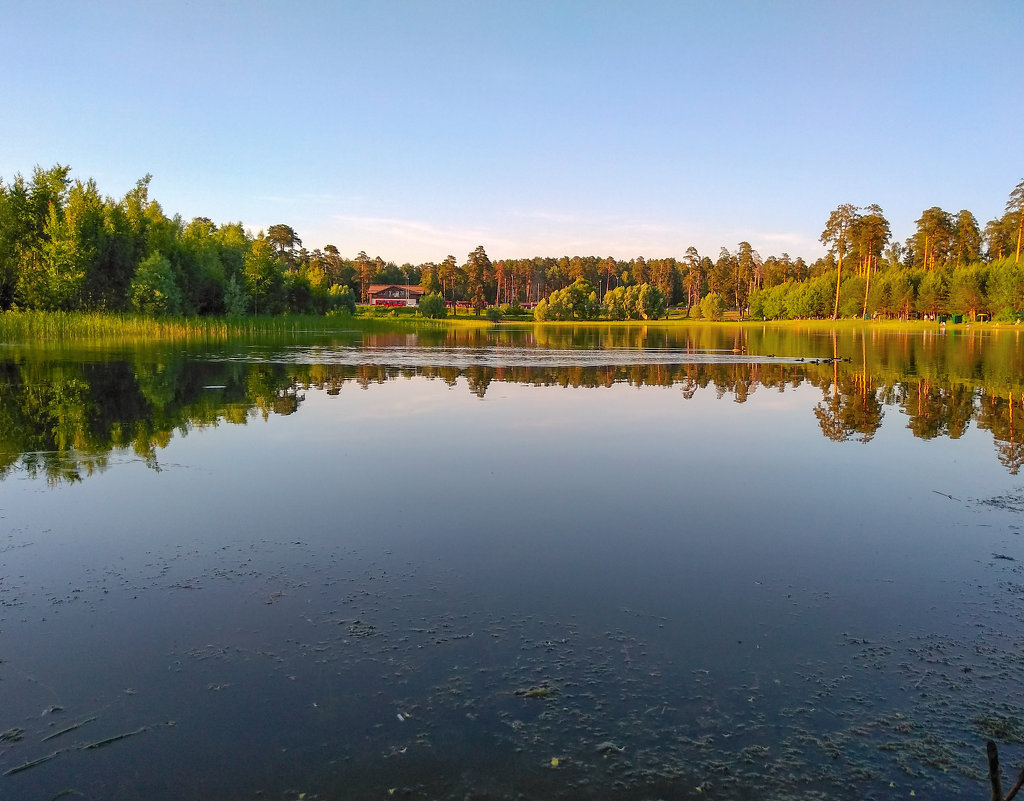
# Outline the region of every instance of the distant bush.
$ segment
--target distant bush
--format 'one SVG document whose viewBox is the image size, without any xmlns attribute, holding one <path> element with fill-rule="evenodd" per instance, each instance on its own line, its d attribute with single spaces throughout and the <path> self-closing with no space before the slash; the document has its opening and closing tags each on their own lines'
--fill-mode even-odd
<svg viewBox="0 0 1024 801">
<path fill-rule="evenodd" d="M 511 304 L 507 303 L 502 304 L 498 307 L 503 317 L 515 317 L 528 315 L 530 313 L 520 305 L 518 299 Z"/>
<path fill-rule="evenodd" d="M 356 302 L 355 297 L 349 286 L 345 285 L 333 284 L 328 291 L 329 304 L 330 310 L 336 313 L 346 313 L 350 315 L 354 315 L 356 311 Z"/>
<path fill-rule="evenodd" d="M 715 292 L 711 292 L 703 298 L 700 304 L 701 313 L 703 317 L 709 320 L 718 321 L 722 319 L 725 311 L 725 303 L 721 296 Z"/>
<path fill-rule="evenodd" d="M 659 319 L 667 315 L 667 296 L 658 288 L 646 282 L 638 286 L 618 287 L 607 292 L 604 297 L 603 308 L 605 315 L 611 320 L 648 320 Z"/>
<path fill-rule="evenodd" d="M 592 320 L 597 319 L 600 308 L 596 293 L 591 285 L 581 277 L 571 285 L 560 290 L 556 290 L 538 304 L 534 311 L 535 319 L 540 320 Z"/>
<path fill-rule="evenodd" d="M 447 308 L 445 302 L 441 296 L 434 293 L 423 295 L 419 302 L 418 309 L 419 314 L 426 318 L 437 319 L 444 319 L 447 315 Z"/>
</svg>

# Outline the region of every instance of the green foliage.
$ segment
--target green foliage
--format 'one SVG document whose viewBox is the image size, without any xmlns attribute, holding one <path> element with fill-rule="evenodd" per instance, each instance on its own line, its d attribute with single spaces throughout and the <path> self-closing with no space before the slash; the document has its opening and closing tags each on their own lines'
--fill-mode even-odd
<svg viewBox="0 0 1024 801">
<path fill-rule="evenodd" d="M 949 276 L 945 270 L 934 270 L 928 272 L 919 283 L 916 304 L 916 310 L 920 313 L 926 315 L 938 315 L 947 313 L 949 309 Z"/>
<path fill-rule="evenodd" d="M 838 316 L 842 318 L 853 318 L 862 316 L 864 308 L 865 286 L 866 280 L 859 276 L 853 276 L 845 279 L 841 285 L 838 310 Z"/>
<path fill-rule="evenodd" d="M 169 260 L 160 253 L 156 252 L 140 264 L 130 285 L 129 294 L 132 309 L 138 312 L 155 316 L 176 315 L 181 314 L 182 296 L 176 281 L 173 268 Z"/>
<path fill-rule="evenodd" d="M 968 265 L 970 266 L 955 269 L 952 274 L 952 287 L 950 295 L 950 304 L 951 308 L 970 317 L 972 321 L 977 319 L 978 313 L 990 313 L 991 309 L 987 293 L 990 275 L 988 267 L 984 265 Z"/>
<path fill-rule="evenodd" d="M 717 321 L 722 319 L 726 307 L 723 299 L 717 292 L 710 292 L 701 300 L 700 307 L 702 316 L 708 320 Z"/>
<path fill-rule="evenodd" d="M 603 304 L 604 315 L 610 320 L 617 321 L 629 319 L 629 312 L 627 308 L 625 294 L 627 289 L 620 286 L 605 293 Z"/>
<path fill-rule="evenodd" d="M 223 304 L 227 315 L 231 317 L 240 317 L 246 315 L 249 309 L 250 299 L 245 290 L 243 283 L 238 276 L 232 276 L 225 282 L 224 291 Z"/>
<path fill-rule="evenodd" d="M 2 258 L 8 263 L 4 271 L 13 270 L 7 277 L 13 280 L 14 296 L 22 306 L 51 310 L 76 308 L 82 304 L 86 273 L 96 256 L 95 234 L 99 226 L 90 206 L 96 199 L 94 185 L 77 183 L 69 193 L 68 167 L 58 165 L 50 170 L 35 169 L 31 185 L 18 176 L 10 190 L 5 193 L 4 212 L 0 217 L 7 230 L 0 233 L 0 239 L 9 249 Z"/>
<path fill-rule="evenodd" d="M 444 300 L 439 294 L 433 293 L 429 293 L 421 297 L 418 306 L 418 311 L 423 317 L 433 319 L 444 319 L 447 315 L 447 307 Z"/>
<path fill-rule="evenodd" d="M 834 300 L 836 293 L 836 272 L 828 272 L 795 285 L 794 290 L 787 299 L 787 316 L 793 318 L 824 318 L 832 315 L 834 308 Z"/>
<path fill-rule="evenodd" d="M 259 315 L 261 304 L 265 313 L 269 312 L 282 281 L 280 267 L 272 243 L 261 236 L 252 243 L 249 251 L 244 256 L 242 273 L 248 293 L 253 298 L 254 312 Z"/>
<path fill-rule="evenodd" d="M 1008 257 L 990 265 L 987 287 L 990 308 L 995 312 L 995 319 L 1014 321 L 1022 316 L 1024 309 L 1024 264 L 1016 262 L 1014 258 Z"/>
<path fill-rule="evenodd" d="M 24 305 L 45 310 L 68 310 L 76 308 L 84 285 L 86 254 L 79 248 L 73 222 L 66 219 L 56 205 L 50 205 L 43 231 L 43 237 L 35 253 L 24 265 L 19 277 L 18 298 Z"/>
<path fill-rule="evenodd" d="M 511 303 L 503 303 L 498 307 L 502 317 L 521 317 L 529 314 L 528 310 L 524 309 L 520 304 L 518 300 Z"/>
<path fill-rule="evenodd" d="M 735 252 L 722 247 L 716 262 L 689 247 L 681 260 L 584 256 L 491 260 L 480 245 L 460 268 L 453 255 L 438 264 L 400 265 L 361 253 L 353 259 L 344 258 L 332 244 L 309 253 L 293 228 L 280 222 L 253 240 L 240 222 L 219 226 L 203 216 L 187 221 L 168 215 L 150 195 L 151 176 L 145 176 L 120 199 L 103 197 L 93 181 L 71 181 L 69 167 L 60 164 L 0 183 L 0 308 L 121 311 L 133 308 L 179 308 L 183 313 L 211 315 L 249 311 L 261 314 L 353 313 L 358 294 L 372 283 L 416 284 L 450 301 L 468 301 L 478 317 L 490 302 L 506 301 L 487 316 L 527 316 L 519 302 L 544 298 L 534 317 L 540 320 L 590 320 L 601 314 L 612 320 L 662 319 L 669 304 L 685 304 L 691 317 L 706 316 L 701 298 L 713 291 L 725 306 L 768 319 L 875 316 L 897 318 L 953 314 L 1013 321 L 1024 309 L 1024 284 L 1017 251 L 1024 237 L 1024 180 L 1014 188 L 1004 214 L 981 227 L 968 209 L 952 215 L 935 205 L 921 213 L 916 233 L 903 243 L 890 241 L 889 225 L 878 205 L 837 207 L 820 234 L 830 253 L 810 265 L 785 253 L 762 260 L 749 242 L 740 242 Z M 144 262 L 158 253 L 169 263 L 178 293 L 156 286 L 151 264 L 139 272 Z"/>
<path fill-rule="evenodd" d="M 291 227 L 285 224 L 276 224 L 271 226 L 267 229 L 266 236 L 267 240 L 280 252 L 291 251 L 302 245 L 302 241 Z"/>
<path fill-rule="evenodd" d="M 280 289 L 284 312 L 291 314 L 304 314 L 313 311 L 314 293 L 307 276 L 302 272 L 287 271 L 282 274 L 280 280 Z"/>
<path fill-rule="evenodd" d="M 0 314 L 0 342 L 30 342 L 35 344 L 87 342 L 90 346 L 100 344 L 138 344 L 156 341 L 223 341 L 231 339 L 257 337 L 308 336 L 309 331 L 337 331 L 338 320 L 316 316 L 296 316 L 268 318 L 172 317 L 158 318 L 136 314 L 92 312 L 50 312 L 9 310 Z M 449 326 L 457 323 L 409 318 L 396 323 L 363 317 L 346 317 L 343 330 L 358 329 L 390 332 Z M 463 319 L 456 324 L 461 328 L 471 328 L 487 324 Z"/>
<path fill-rule="evenodd" d="M 333 284 L 328 291 L 330 302 L 330 312 L 339 313 L 350 315 L 355 315 L 356 311 L 356 300 L 355 295 L 349 286 L 345 285 Z"/>
<path fill-rule="evenodd" d="M 951 215 L 939 207 L 935 206 L 925 210 L 917 221 L 917 231 L 912 238 L 914 254 L 914 266 L 925 270 L 933 269 L 946 263 L 954 249 L 955 238 L 954 221 Z"/>
<path fill-rule="evenodd" d="M 216 226 L 207 218 L 196 218 L 182 229 L 175 245 L 175 257 L 171 260 L 176 264 L 186 305 L 195 312 L 208 314 L 225 312 L 226 279 L 229 275 L 233 278 L 237 273 L 228 273 L 221 257 L 221 249 L 216 238 Z"/>
<path fill-rule="evenodd" d="M 788 302 L 788 298 L 798 284 L 792 280 L 788 280 L 765 291 L 763 303 L 763 317 L 767 319 L 788 319 L 792 316 Z"/>
<path fill-rule="evenodd" d="M 603 302 L 603 311 L 609 320 L 656 320 L 666 316 L 667 300 L 666 295 L 659 288 L 648 283 L 643 283 L 638 286 L 618 287 L 606 293 Z"/>
<path fill-rule="evenodd" d="M 584 278 L 578 278 L 574 283 L 563 289 L 552 292 L 546 300 L 542 300 L 535 310 L 535 319 L 542 320 L 592 320 L 597 319 L 600 308 L 594 288 Z"/>
<path fill-rule="evenodd" d="M 467 295 L 476 314 L 479 315 L 486 304 L 486 293 L 485 282 L 489 273 L 492 269 L 492 265 L 482 245 L 480 245 L 469 255 L 465 267 Z"/>
<path fill-rule="evenodd" d="M 644 320 L 658 320 L 666 315 L 667 300 L 664 292 L 648 283 L 643 283 L 638 288 L 635 306 L 638 317 Z"/>
<path fill-rule="evenodd" d="M 751 293 L 750 300 L 751 316 L 756 319 L 781 320 L 800 318 L 807 319 L 817 319 L 832 316 L 836 289 L 836 274 L 832 272 L 804 281 L 788 280 L 782 284 Z M 853 277 L 844 282 L 840 295 L 840 316 L 858 317 L 862 314 L 865 283 L 863 278 Z"/>
</svg>

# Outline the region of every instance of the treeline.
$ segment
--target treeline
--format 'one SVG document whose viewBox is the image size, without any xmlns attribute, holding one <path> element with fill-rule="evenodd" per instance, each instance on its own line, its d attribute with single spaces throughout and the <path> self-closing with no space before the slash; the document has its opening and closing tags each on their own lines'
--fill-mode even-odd
<svg viewBox="0 0 1024 801">
<path fill-rule="evenodd" d="M 15 308 L 43 310 L 135 311 L 150 314 L 229 314 L 327 313 L 337 310 L 355 311 L 358 287 L 371 281 L 418 283 L 419 270 L 403 270 L 361 254 L 356 261 L 344 259 L 333 245 L 308 252 L 293 229 L 281 223 L 253 236 L 240 222 L 218 225 L 203 216 L 186 222 L 179 216 L 169 217 L 149 194 L 150 175 L 142 179 L 120 199 L 102 196 L 93 180 L 70 180 L 70 168 L 59 164 L 49 169 L 37 167 L 29 180 L 19 174 L 9 183 L 0 182 L 0 310 Z"/>
<path fill-rule="evenodd" d="M 1024 315 L 1024 273 L 1020 261 L 1024 224 L 1024 180 L 1012 190 L 1002 217 L 989 221 L 982 232 L 973 214 L 965 209 L 954 215 L 936 206 L 925 210 L 916 222 L 917 231 L 902 244 L 891 240 L 889 224 L 876 204 L 862 209 L 848 204 L 839 206 L 829 217 L 820 240 L 831 249 L 815 270 L 804 280 L 766 281 L 750 290 L 747 309 L 754 318 L 772 319 L 864 316 L 906 319 L 917 316 L 937 319 L 949 315 L 1015 321 Z"/>
<path fill-rule="evenodd" d="M 71 180 L 69 166 L 58 165 L 0 183 L 0 309 L 136 311 L 152 314 L 256 314 L 352 312 L 374 284 L 414 284 L 450 303 L 464 302 L 475 308 L 546 304 L 540 315 L 549 319 L 603 316 L 622 319 L 660 316 L 663 307 L 683 307 L 688 315 L 716 318 L 731 309 L 743 316 L 773 319 L 876 315 L 888 317 L 952 314 L 1013 320 L 1024 310 L 1024 279 L 1020 267 L 1024 214 L 1024 180 L 1012 190 L 1004 214 L 981 227 L 973 214 L 964 209 L 955 214 L 933 207 L 924 211 L 912 236 L 902 243 L 893 241 L 881 207 L 842 205 L 831 213 L 820 238 L 830 251 L 812 264 L 786 254 L 764 258 L 746 241 L 733 250 L 723 247 L 714 259 L 690 246 L 681 258 L 619 260 L 597 256 L 490 260 L 480 245 L 461 263 L 451 254 L 439 262 L 399 265 L 361 252 L 349 259 L 334 244 L 308 251 L 296 231 L 282 222 L 254 235 L 239 223 L 216 224 L 207 218 L 169 217 L 149 194 L 149 175 L 120 199 L 102 196 L 93 180 Z"/>
<path fill-rule="evenodd" d="M 753 318 L 769 320 L 836 317 L 864 317 L 892 319 L 938 319 L 957 318 L 1011 322 L 1024 318 L 1024 268 L 1011 257 L 989 263 L 979 262 L 963 265 L 942 265 L 933 269 L 902 267 L 883 269 L 873 276 L 857 275 L 843 278 L 841 286 L 837 287 L 837 271 L 802 282 L 789 281 L 780 285 L 753 291 L 750 296 L 748 312 Z"/>
</svg>

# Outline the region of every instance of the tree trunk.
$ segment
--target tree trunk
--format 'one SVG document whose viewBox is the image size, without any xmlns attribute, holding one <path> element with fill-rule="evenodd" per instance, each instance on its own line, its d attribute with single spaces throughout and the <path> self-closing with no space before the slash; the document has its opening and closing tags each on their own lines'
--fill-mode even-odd
<svg viewBox="0 0 1024 801">
<path fill-rule="evenodd" d="M 837 274 L 837 287 L 836 294 L 833 317 L 832 319 L 834 320 L 838 319 L 838 308 L 839 304 L 841 280 L 842 260 L 843 258 L 841 250 L 839 256 Z"/>
<path fill-rule="evenodd" d="M 1020 257 L 1022 238 L 1022 234 L 1024 234 L 1024 209 L 1023 207 L 1019 215 L 1018 232 L 1016 252 L 1015 263 L 1019 263 Z"/>
<path fill-rule="evenodd" d="M 868 300 L 871 274 L 871 269 L 870 256 L 869 258 L 866 274 L 866 281 L 862 316 L 865 318 L 867 317 Z"/>
</svg>

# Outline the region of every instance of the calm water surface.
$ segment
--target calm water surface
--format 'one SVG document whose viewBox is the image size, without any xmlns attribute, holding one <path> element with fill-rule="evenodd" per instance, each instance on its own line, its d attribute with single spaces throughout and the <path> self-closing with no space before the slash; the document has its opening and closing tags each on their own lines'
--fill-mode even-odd
<svg viewBox="0 0 1024 801">
<path fill-rule="evenodd" d="M 207 348 L 74 352 L 5 348 L 0 366 L 0 798 L 47 801 L 67 789 L 89 799 L 770 798 L 984 798 L 984 740 L 997 738 L 1012 766 L 1024 741 L 1024 584 L 1021 536 L 1024 344 L 1016 334 L 904 335 L 553 327 L 480 333 L 361 335 Z"/>
</svg>

